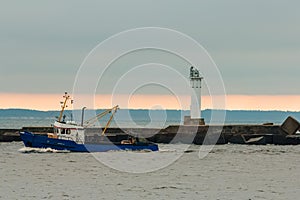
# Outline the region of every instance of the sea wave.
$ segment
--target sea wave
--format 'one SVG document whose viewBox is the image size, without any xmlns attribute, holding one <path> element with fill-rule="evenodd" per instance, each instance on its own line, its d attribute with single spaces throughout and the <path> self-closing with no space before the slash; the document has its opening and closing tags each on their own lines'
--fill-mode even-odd
<svg viewBox="0 0 300 200">
<path fill-rule="evenodd" d="M 24 147 L 18 150 L 18 151 L 22 153 L 67 153 L 71 151 L 65 150 L 58 150 L 50 148 L 36 148 L 28 147 Z"/>
</svg>

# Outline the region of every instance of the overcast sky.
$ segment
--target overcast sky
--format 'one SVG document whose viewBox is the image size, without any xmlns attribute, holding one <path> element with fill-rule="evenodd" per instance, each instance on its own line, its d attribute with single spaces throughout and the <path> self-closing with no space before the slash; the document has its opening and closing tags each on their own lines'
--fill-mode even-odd
<svg viewBox="0 0 300 200">
<path fill-rule="evenodd" d="M 1 1 L 0 14 L 1 29 L 0 34 L 0 93 L 61 93 L 66 90 L 71 91 L 78 68 L 89 52 L 99 43 L 114 34 L 132 28 L 153 26 L 173 29 L 189 35 L 205 47 L 219 68 L 228 94 L 273 95 L 299 95 L 300 55 L 300 1 L 255 0 L 247 1 L 234 0 L 180 1 L 171 0 L 159 1 L 75 1 Z M 147 60 L 147 53 L 138 55 L 142 61 Z M 156 51 L 154 58 L 159 59 Z"/>
</svg>

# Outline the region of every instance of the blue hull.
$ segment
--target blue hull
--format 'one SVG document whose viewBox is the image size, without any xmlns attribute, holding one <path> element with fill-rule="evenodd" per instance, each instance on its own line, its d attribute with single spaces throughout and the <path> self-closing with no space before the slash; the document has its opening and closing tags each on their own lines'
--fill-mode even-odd
<svg viewBox="0 0 300 200">
<path fill-rule="evenodd" d="M 49 138 L 46 136 L 38 135 L 28 132 L 21 132 L 20 135 L 23 142 L 26 147 L 43 148 L 50 148 L 58 150 L 66 150 L 74 152 L 102 152 L 114 150 L 145 150 L 158 151 L 158 146 L 155 144 L 151 143 L 123 144 L 104 143 L 102 144 L 78 144 L 72 140 L 68 140 Z"/>
</svg>

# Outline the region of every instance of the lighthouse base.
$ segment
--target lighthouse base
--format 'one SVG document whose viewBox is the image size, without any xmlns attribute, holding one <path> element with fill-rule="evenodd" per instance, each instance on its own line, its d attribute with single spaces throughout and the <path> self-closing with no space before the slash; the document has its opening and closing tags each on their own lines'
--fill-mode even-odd
<svg viewBox="0 0 300 200">
<path fill-rule="evenodd" d="M 195 126 L 200 125 L 205 125 L 205 123 L 204 118 L 194 119 L 191 118 L 191 116 L 184 116 L 184 125 L 195 125 L 193 126 L 197 125 Z"/>
</svg>

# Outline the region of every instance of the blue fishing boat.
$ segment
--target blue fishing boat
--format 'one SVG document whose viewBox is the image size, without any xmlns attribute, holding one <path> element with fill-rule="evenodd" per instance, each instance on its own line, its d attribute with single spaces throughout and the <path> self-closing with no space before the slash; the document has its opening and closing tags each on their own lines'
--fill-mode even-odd
<svg viewBox="0 0 300 200">
<path fill-rule="evenodd" d="M 59 118 L 54 124 L 54 129 L 53 133 L 49 133 L 46 135 L 36 134 L 29 132 L 20 132 L 21 139 L 26 147 L 41 148 L 50 148 L 58 150 L 65 150 L 75 152 L 100 152 L 120 150 L 130 150 L 134 151 L 139 150 L 143 150 L 158 151 L 158 145 L 141 138 L 130 136 L 125 140 L 117 141 L 111 141 L 106 137 L 105 132 L 110 124 L 111 120 L 118 109 L 118 106 L 116 106 L 103 112 L 99 114 L 94 118 L 86 121 L 87 124 L 85 127 L 83 122 L 79 125 L 72 121 L 65 122 L 63 115 L 64 110 L 67 106 L 66 105 L 70 97 L 66 93 L 64 97 L 66 99 L 63 103 Z M 87 139 L 86 130 L 87 125 L 88 125 L 99 118 L 111 113 L 109 120 L 103 130 L 96 143 Z"/>
</svg>

